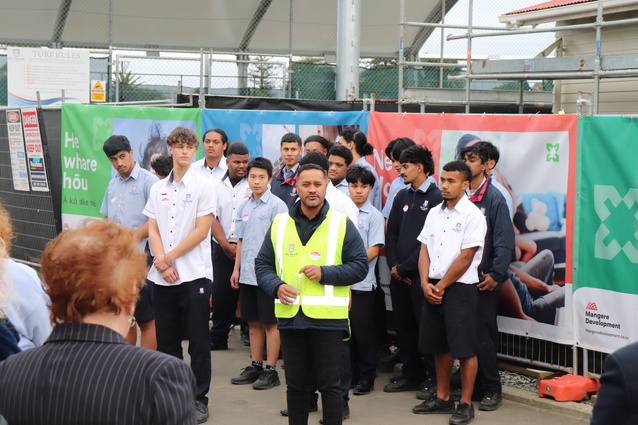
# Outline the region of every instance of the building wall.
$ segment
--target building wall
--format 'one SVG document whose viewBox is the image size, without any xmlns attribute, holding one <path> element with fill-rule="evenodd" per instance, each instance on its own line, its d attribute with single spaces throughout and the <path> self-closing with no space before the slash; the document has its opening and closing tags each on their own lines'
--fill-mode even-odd
<svg viewBox="0 0 638 425">
<path fill-rule="evenodd" d="M 638 78 L 629 78 L 615 79 L 605 78 L 600 80 L 598 114 L 633 114 L 638 113 Z M 634 26 L 603 27 L 601 39 L 602 55 L 633 54 L 638 54 L 638 27 Z M 555 82 L 554 107 L 554 113 L 562 109 L 567 113 L 578 113 L 577 102 L 579 92 L 584 92 L 583 98 L 591 98 L 594 90 L 594 79 L 584 79 L 580 80 L 563 80 Z M 595 44 L 596 38 L 594 29 L 589 30 L 579 30 L 557 31 L 556 38 L 563 38 L 562 56 L 593 56 L 595 52 Z M 635 18 L 638 13 L 627 13 L 620 16 L 604 17 L 604 20 Z M 594 19 L 560 22 L 557 26 L 568 24 L 587 23 L 594 23 Z M 582 114 L 588 114 L 589 110 L 582 110 Z"/>
</svg>

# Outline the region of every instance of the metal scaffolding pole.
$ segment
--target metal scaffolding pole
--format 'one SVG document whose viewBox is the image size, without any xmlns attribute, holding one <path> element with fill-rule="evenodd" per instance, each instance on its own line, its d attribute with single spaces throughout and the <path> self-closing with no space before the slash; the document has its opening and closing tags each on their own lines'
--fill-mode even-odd
<svg viewBox="0 0 638 425">
<path fill-rule="evenodd" d="M 603 20 L 603 0 L 598 0 L 596 22 L 595 26 L 596 30 L 596 41 L 595 56 L 594 67 L 595 65 L 594 74 L 593 106 L 592 111 L 594 115 L 598 115 L 600 81 L 601 61 L 601 43 L 602 29 L 601 25 Z"/>
<path fill-rule="evenodd" d="M 400 0 L 400 16 L 399 39 L 398 66 L 398 112 L 402 112 L 402 101 L 404 96 L 403 77 L 404 66 L 403 45 L 403 41 L 405 30 L 405 0 Z"/>
<path fill-rule="evenodd" d="M 444 62 L 444 28 L 440 28 L 440 64 L 442 65 Z M 446 7 L 446 1 L 442 0 L 441 3 L 442 12 L 441 13 L 441 23 L 445 25 Z M 444 69 L 441 65 L 439 71 L 439 88 L 443 88 Z M 425 106 L 421 105 L 423 110 L 424 113 L 424 107 Z"/>
<path fill-rule="evenodd" d="M 468 9 L 468 28 L 467 49 L 467 65 L 471 64 L 472 33 L 473 7 L 473 0 L 469 0 Z M 470 77 L 471 73 L 471 69 L 469 67 L 466 80 L 466 98 L 465 113 L 470 113 L 470 105 L 471 95 L 470 85 L 471 81 Z"/>
</svg>

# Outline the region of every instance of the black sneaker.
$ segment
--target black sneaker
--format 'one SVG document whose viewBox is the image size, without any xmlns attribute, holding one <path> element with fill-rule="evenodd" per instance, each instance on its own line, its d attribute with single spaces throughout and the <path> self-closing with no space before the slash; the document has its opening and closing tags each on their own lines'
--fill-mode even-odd
<svg viewBox="0 0 638 425">
<path fill-rule="evenodd" d="M 231 378 L 231 384 L 238 385 L 243 385 L 252 384 L 259 379 L 261 374 L 264 369 L 260 367 L 257 367 L 251 364 L 247 367 L 243 369 L 240 375 Z"/>
<path fill-rule="evenodd" d="M 260 390 L 267 390 L 280 385 L 280 380 L 277 371 L 266 368 L 262 370 L 262 371 L 257 380 L 252 385 L 253 389 Z"/>
<path fill-rule="evenodd" d="M 200 401 L 196 401 L 195 405 L 197 422 L 199 424 L 205 423 L 207 420 L 209 416 L 209 412 L 208 407 L 207 405 Z"/>
<path fill-rule="evenodd" d="M 388 392 L 393 393 L 395 392 L 414 391 L 418 390 L 419 383 L 406 378 L 404 378 L 394 382 L 384 385 L 384 392 Z"/>
<path fill-rule="evenodd" d="M 411 408 L 412 412 L 416 414 L 449 414 L 455 412 L 455 404 L 453 400 L 443 400 L 437 397 L 435 397 Z"/>
<path fill-rule="evenodd" d="M 501 394 L 495 391 L 487 391 L 481 401 L 479 406 L 479 410 L 484 411 L 493 411 L 497 410 L 500 406 L 502 402 L 502 398 Z"/>
<path fill-rule="evenodd" d="M 353 395 L 364 395 L 368 394 L 372 392 L 374 388 L 374 382 L 368 379 L 365 378 L 361 378 L 353 390 Z"/>
<path fill-rule="evenodd" d="M 436 396 L 437 390 L 436 381 L 432 378 L 428 378 L 420 385 L 420 389 L 416 393 L 416 398 L 420 400 L 430 400 Z"/>
<path fill-rule="evenodd" d="M 452 425 L 466 424 L 470 422 L 474 419 L 474 409 L 473 404 L 469 404 L 462 402 L 458 404 L 456 409 L 450 418 L 449 424 Z"/>
</svg>

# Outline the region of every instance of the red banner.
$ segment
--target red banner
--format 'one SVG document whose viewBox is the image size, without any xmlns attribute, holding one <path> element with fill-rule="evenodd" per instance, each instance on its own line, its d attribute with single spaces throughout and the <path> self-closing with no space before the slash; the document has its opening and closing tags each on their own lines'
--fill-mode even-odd
<svg viewBox="0 0 638 425">
<path fill-rule="evenodd" d="M 572 230 L 574 174 L 577 120 L 576 115 L 514 115 L 510 116 L 443 114 L 398 114 L 372 112 L 369 118 L 368 139 L 375 149 L 373 162 L 380 176 L 385 197 L 396 173 L 385 156 L 384 149 L 390 141 L 398 137 L 408 137 L 431 150 L 435 161 L 435 180 L 442 165 L 454 159 L 461 148 L 477 140 L 490 140 L 499 150 L 501 156 L 493 177 L 503 184 L 509 194 L 514 226 L 517 234 L 517 259 L 510 268 L 510 275 L 519 297 L 505 298 L 499 301 L 499 328 L 506 332 L 536 337 L 563 343 L 573 343 L 571 295 Z M 551 263 L 553 270 L 549 277 L 540 275 L 539 266 L 543 261 Z"/>
</svg>

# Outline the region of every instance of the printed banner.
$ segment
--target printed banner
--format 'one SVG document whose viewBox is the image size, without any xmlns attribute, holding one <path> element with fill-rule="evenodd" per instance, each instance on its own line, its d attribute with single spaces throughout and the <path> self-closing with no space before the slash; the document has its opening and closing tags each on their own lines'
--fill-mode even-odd
<svg viewBox="0 0 638 425">
<path fill-rule="evenodd" d="M 6 118 L 9 148 L 11 162 L 12 176 L 14 190 L 19 191 L 30 191 L 23 132 L 20 110 L 6 110 Z"/>
<path fill-rule="evenodd" d="M 638 208 L 638 177 L 635 160 L 638 156 L 638 123 L 633 118 L 611 117 L 581 117 L 578 129 L 578 144 L 574 236 L 574 314 L 576 341 L 579 346 L 603 352 L 611 352 L 638 339 L 637 324 L 638 286 L 635 281 L 638 270 L 638 234 L 637 230 Z"/>
<path fill-rule="evenodd" d="M 250 157 L 263 156 L 271 160 L 277 169 L 280 158 L 280 142 L 283 135 L 290 132 L 299 134 L 303 141 L 308 136 L 318 134 L 333 142 L 337 140 L 340 131 L 345 127 L 357 127 L 367 134 L 369 113 L 361 111 L 351 112 L 306 112 L 272 111 L 218 110 L 202 110 L 202 129 L 221 128 L 228 134 L 229 142 L 242 141 L 249 149 Z"/>
<path fill-rule="evenodd" d="M 168 154 L 166 137 L 177 126 L 187 127 L 200 134 L 201 111 L 197 109 L 186 109 L 146 108 L 74 105 L 64 103 L 62 108 L 61 145 L 62 177 L 62 220 L 64 230 L 75 226 L 84 219 L 101 217 L 99 211 L 109 179 L 116 174 L 102 149 L 104 141 L 113 134 L 125 135 L 129 140 L 134 153 L 134 159 L 144 168 L 149 169 L 151 160 L 155 155 Z"/>
<path fill-rule="evenodd" d="M 23 108 L 21 111 L 24 134 L 24 139 L 26 146 L 26 155 L 27 159 L 32 191 L 40 191 L 49 192 L 49 185 L 46 172 L 45 165 L 42 142 L 37 110 L 34 108 Z"/>
<path fill-rule="evenodd" d="M 90 88 L 90 54 L 88 50 L 53 49 L 37 48 L 7 47 L 7 72 L 8 106 L 35 106 L 39 104 L 48 106 L 59 105 L 63 102 L 78 103 L 88 103 Z"/>
<path fill-rule="evenodd" d="M 569 344 L 573 344 L 571 297 L 571 227 L 565 218 L 573 216 L 572 197 L 568 189 L 572 180 L 576 140 L 577 117 L 572 115 L 495 116 L 442 114 L 438 115 L 371 113 L 369 127 L 369 140 L 381 153 L 390 141 L 398 137 L 408 137 L 431 150 L 435 161 L 435 179 L 444 164 L 454 159 L 461 148 L 479 140 L 488 140 L 498 147 L 501 157 L 493 175 L 509 190 L 513 208 L 513 223 L 516 233 L 517 258 L 510 267 L 508 280 L 504 283 L 499 296 L 499 329 L 504 332 Z M 384 196 L 388 191 L 390 182 L 398 176 L 388 160 L 382 164 L 375 164 L 378 172 L 384 176 Z M 389 270 L 381 273 L 383 286 L 389 285 Z"/>
</svg>

